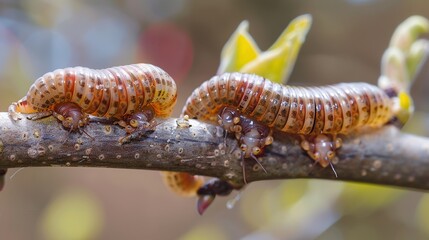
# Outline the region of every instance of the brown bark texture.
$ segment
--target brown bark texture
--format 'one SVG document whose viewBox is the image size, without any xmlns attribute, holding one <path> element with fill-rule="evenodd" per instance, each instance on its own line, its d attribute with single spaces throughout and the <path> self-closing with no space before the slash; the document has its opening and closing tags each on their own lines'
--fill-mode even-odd
<svg viewBox="0 0 429 240">
<path fill-rule="evenodd" d="M 119 140 L 126 135 L 124 129 L 110 122 L 94 120 L 84 128 L 87 134 L 80 132 L 69 133 L 52 117 L 34 121 L 25 119 L 12 121 L 4 111 L 0 116 L 0 169 L 28 167 L 53 166 L 72 167 L 105 167 L 187 172 L 192 174 L 215 177 L 228 181 L 237 186 L 243 186 L 243 175 L 240 152 L 237 147 L 237 141 L 231 136 L 226 137 L 222 128 L 195 120 L 190 120 L 185 125 L 183 119 L 157 119 L 158 124 L 154 130 L 150 131 L 127 143 L 120 144 Z M 387 126 L 377 129 L 366 129 L 344 136 L 340 136 L 343 140 L 343 145 L 337 152 L 338 161 L 334 165 L 338 178 L 329 167 L 323 168 L 308 157 L 299 144 L 300 137 L 279 132 L 274 132 L 274 143 L 266 148 L 264 154 L 259 159 L 267 172 L 263 171 L 254 159 L 244 159 L 247 182 L 274 179 L 312 178 L 370 183 L 424 190 L 429 190 L 429 139 L 403 133 L 393 126 Z"/>
</svg>

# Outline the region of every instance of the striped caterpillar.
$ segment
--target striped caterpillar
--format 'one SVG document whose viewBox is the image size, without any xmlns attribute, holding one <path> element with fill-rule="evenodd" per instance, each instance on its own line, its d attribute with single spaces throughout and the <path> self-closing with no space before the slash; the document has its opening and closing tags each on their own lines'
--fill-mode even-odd
<svg viewBox="0 0 429 240">
<path fill-rule="evenodd" d="M 218 123 L 227 131 L 235 134 L 242 152 L 242 158 L 253 158 L 260 164 L 257 157 L 263 153 L 264 148 L 272 143 L 272 129 L 301 136 L 301 147 L 314 161 L 324 167 L 331 166 L 336 176 L 332 163 L 335 156 L 335 152 L 341 145 L 341 138 L 336 138 L 337 134 L 346 134 L 352 131 L 366 126 L 373 127 L 378 127 L 387 123 L 394 116 L 392 99 L 381 88 L 365 83 L 343 83 L 329 86 L 317 87 L 294 87 L 277 84 L 256 75 L 241 73 L 226 73 L 213 77 L 194 90 L 184 106 L 182 114 L 194 118 L 209 122 Z M 224 195 L 234 187 L 225 182 L 219 180 L 210 182 L 198 189 L 197 194 L 201 197 L 198 203 L 198 210 L 201 214 L 211 202 L 215 195 Z"/>
<path fill-rule="evenodd" d="M 344 83 L 321 87 L 294 87 L 277 84 L 256 75 L 240 73 L 226 73 L 210 79 L 197 88 L 188 99 L 183 110 L 183 114 L 193 118 L 211 122 L 217 122 L 228 131 L 234 133 L 239 141 L 245 158 L 260 155 L 266 145 L 272 144 L 271 129 L 303 136 L 302 147 L 314 160 L 324 167 L 328 166 L 335 155 L 335 150 L 341 143 L 340 139 L 335 139 L 335 134 L 346 134 L 352 131 L 365 126 L 375 127 L 382 126 L 393 117 L 392 104 L 391 100 L 384 90 L 366 83 Z M 333 143 L 328 144 L 328 136 L 332 136 Z"/>
<path fill-rule="evenodd" d="M 77 130 L 87 124 L 89 120 L 89 115 L 105 118 L 114 118 L 122 120 L 118 123 L 126 129 L 128 133 L 132 132 L 137 129 L 147 128 L 151 124 L 154 116 L 165 117 L 170 114 L 177 98 L 176 85 L 173 79 L 164 71 L 160 68 L 149 64 L 136 64 L 97 70 L 81 67 L 59 69 L 45 74 L 35 81 L 26 95 L 20 100 L 9 107 L 9 115 L 15 120 L 21 119 L 20 114 L 32 114 L 34 119 L 50 115 L 54 115 L 62 124 L 69 131 Z"/>
<path fill-rule="evenodd" d="M 97 70 L 81 67 L 59 69 L 45 74 L 36 81 L 25 96 L 17 102 L 12 103 L 9 108 L 9 115 L 15 121 L 22 118 L 21 114 L 30 114 L 30 119 L 37 119 L 52 115 L 56 117 L 66 129 L 72 131 L 77 130 L 89 123 L 89 115 L 105 118 L 114 118 L 119 119 L 119 123 L 130 135 L 120 139 L 121 143 L 129 140 L 137 130 L 146 130 L 152 127 L 154 116 L 167 117 L 171 112 L 176 102 L 177 96 L 177 91 L 175 82 L 167 73 L 160 68 L 149 64 L 136 64 Z M 186 194 L 190 192 L 194 194 L 203 183 L 202 178 L 192 176 L 185 173 L 163 173 L 165 182 L 173 189 L 178 189 L 179 193 Z"/>
</svg>

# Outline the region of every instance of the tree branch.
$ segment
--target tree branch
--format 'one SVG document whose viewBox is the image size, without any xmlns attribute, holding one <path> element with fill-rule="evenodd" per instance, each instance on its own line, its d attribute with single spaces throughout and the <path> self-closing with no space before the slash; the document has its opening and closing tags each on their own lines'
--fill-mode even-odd
<svg viewBox="0 0 429 240">
<path fill-rule="evenodd" d="M 158 120 L 159 124 L 154 131 L 137 140 L 122 145 L 117 141 L 127 133 L 120 127 L 110 123 L 92 122 L 84 129 L 93 139 L 82 133 L 67 133 L 53 117 L 35 121 L 23 119 L 15 122 L 9 119 L 7 113 L 0 113 L 0 169 L 8 168 L 50 166 L 79 167 L 101 167 L 143 169 L 170 171 L 184 171 L 192 174 L 216 177 L 228 181 L 237 186 L 243 186 L 243 175 L 240 160 L 240 152 L 237 148 L 237 141 L 233 138 L 224 138 L 223 128 L 189 119 L 190 127 L 179 126 L 175 119 Z M 335 167 L 338 174 L 336 179 L 332 170 L 315 164 L 300 148 L 298 136 L 276 132 L 274 136 L 275 142 L 267 148 L 261 160 L 267 174 L 251 158 L 245 161 L 247 182 L 271 179 L 312 178 L 353 181 L 388 185 L 425 190 L 429 190 L 429 139 L 402 133 L 393 126 L 387 126 L 382 128 L 363 131 L 343 137 L 343 145 L 337 152 L 339 160 Z"/>
</svg>

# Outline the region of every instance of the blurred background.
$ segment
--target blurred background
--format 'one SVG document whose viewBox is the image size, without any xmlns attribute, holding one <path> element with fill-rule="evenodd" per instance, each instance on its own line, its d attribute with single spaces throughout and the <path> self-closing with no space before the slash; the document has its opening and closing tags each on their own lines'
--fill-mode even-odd
<svg viewBox="0 0 429 240">
<path fill-rule="evenodd" d="M 173 116 L 178 116 L 187 97 L 195 87 L 215 74 L 218 67 L 220 52 L 224 44 L 241 21 L 247 19 L 250 23 L 250 32 L 262 50 L 270 46 L 293 18 L 305 13 L 313 14 L 313 25 L 303 46 L 290 80 L 290 85 L 317 85 L 361 81 L 376 83 L 379 73 L 380 59 L 396 26 L 410 15 L 418 14 L 429 18 L 429 2 L 422 0 L 399 1 L 385 0 L 272 1 L 260 1 L 134 0 L 85 1 L 59 0 L 0 0 L 0 111 L 6 111 L 9 104 L 24 96 L 31 84 L 44 73 L 59 68 L 74 66 L 100 68 L 142 62 L 152 63 L 166 69 L 178 83 L 179 99 Z M 251 183 L 242 194 L 241 199 L 232 210 L 224 206 L 233 196 L 217 200 L 202 217 L 195 212 L 195 199 L 180 198 L 164 187 L 157 172 L 115 169 L 62 168 L 9 169 L 5 190 L 0 193 L 0 239 L 271 239 L 429 239 L 429 195 L 411 190 L 316 180 L 294 180 Z M 405 130 L 429 137 L 429 108 L 427 93 L 429 89 L 429 64 L 425 64 L 413 87 L 412 92 L 417 111 Z"/>
</svg>

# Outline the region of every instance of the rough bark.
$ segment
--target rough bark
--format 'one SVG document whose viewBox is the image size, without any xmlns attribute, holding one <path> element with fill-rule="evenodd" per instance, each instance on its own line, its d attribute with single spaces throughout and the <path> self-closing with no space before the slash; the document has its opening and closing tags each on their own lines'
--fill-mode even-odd
<svg viewBox="0 0 429 240">
<path fill-rule="evenodd" d="M 225 138 L 223 130 L 216 126 L 189 119 L 189 127 L 177 124 L 183 119 L 159 119 L 155 130 L 125 144 L 119 144 L 119 139 L 127 134 L 122 128 L 109 122 L 92 122 L 84 129 L 90 136 L 76 132 L 69 133 L 52 117 L 36 121 L 24 119 L 15 122 L 9 119 L 7 113 L 0 113 L 0 169 L 45 166 L 125 168 L 171 171 L 183 171 L 195 174 L 216 177 L 240 186 L 244 182 L 239 152 L 236 141 L 233 137 Z M 274 136 L 275 142 L 267 148 L 264 154 L 260 159 L 267 173 L 263 171 L 253 159 L 245 159 L 247 182 L 272 179 L 313 178 L 362 182 L 411 188 L 425 190 L 429 190 L 429 139 L 402 133 L 392 125 L 377 129 L 368 129 L 342 137 L 343 145 L 337 152 L 338 160 L 334 167 L 338 174 L 337 179 L 332 170 L 315 164 L 300 148 L 297 136 L 276 132 Z"/>
</svg>

